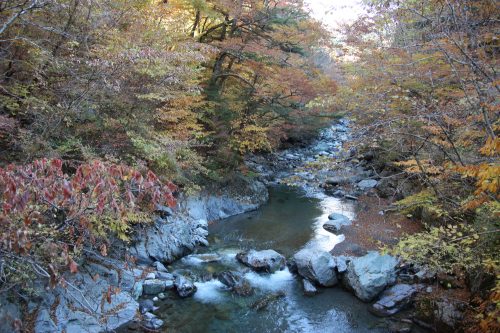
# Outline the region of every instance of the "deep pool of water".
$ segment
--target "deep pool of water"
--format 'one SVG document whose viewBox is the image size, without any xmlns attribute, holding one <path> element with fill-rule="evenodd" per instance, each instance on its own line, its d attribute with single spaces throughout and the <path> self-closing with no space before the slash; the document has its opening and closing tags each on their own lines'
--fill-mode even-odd
<svg viewBox="0 0 500 333">
<path fill-rule="evenodd" d="M 194 254 L 184 258 L 172 265 L 171 270 L 192 276 L 196 280 L 198 290 L 192 298 L 180 299 L 172 292 L 161 304 L 156 314 L 166 322 L 163 332 L 257 332 L 261 333 L 268 332 L 386 332 L 380 320 L 369 313 L 366 305 L 340 287 L 321 289 L 320 294 L 313 297 L 304 296 L 300 278 L 290 273 L 287 269 L 271 274 L 262 274 L 253 272 L 236 261 L 235 254 L 244 249 L 273 249 L 289 257 L 304 246 L 330 250 L 343 239 L 325 231 L 322 226 L 331 212 L 340 212 L 352 217 L 353 207 L 348 203 L 329 197 L 307 198 L 298 190 L 280 186 L 271 188 L 269 202 L 256 212 L 241 215 L 214 223 L 209 228 L 210 247 L 199 248 Z M 214 273 L 229 270 L 242 272 L 254 288 L 254 294 L 249 297 L 236 296 L 229 291 L 218 281 L 210 278 Z M 253 303 L 269 295 L 278 292 L 284 292 L 285 296 L 270 303 L 265 309 L 258 311 L 251 307 Z"/>
</svg>

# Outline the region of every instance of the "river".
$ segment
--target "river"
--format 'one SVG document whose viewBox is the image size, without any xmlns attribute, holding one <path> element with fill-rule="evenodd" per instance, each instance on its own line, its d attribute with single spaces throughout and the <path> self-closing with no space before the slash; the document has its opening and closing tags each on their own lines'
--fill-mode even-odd
<svg viewBox="0 0 500 333">
<path fill-rule="evenodd" d="M 167 299 L 163 300 L 156 314 L 166 322 L 163 332 L 344 332 L 384 332 L 379 319 L 368 312 L 368 306 L 340 287 L 321 289 L 319 294 L 312 297 L 303 295 L 301 280 L 286 269 L 272 274 L 256 273 L 236 261 L 235 256 L 239 251 L 247 249 L 273 249 L 289 257 L 303 247 L 311 247 L 330 250 L 343 238 L 325 231 L 321 226 L 332 211 L 341 212 L 352 217 L 353 213 L 353 205 L 331 197 L 315 198 L 306 197 L 301 190 L 282 186 L 272 186 L 270 190 L 270 201 L 257 211 L 237 216 L 217 222 L 209 226 L 209 247 L 199 248 L 195 253 L 176 262 L 170 268 L 175 272 L 190 275 L 196 281 L 197 291 L 192 298 L 181 299 L 173 292 L 167 295 Z M 216 273 L 229 270 L 242 272 L 254 289 L 253 295 L 248 297 L 236 296 L 214 277 Z M 251 307 L 254 302 L 278 291 L 283 291 L 285 296 L 270 303 L 265 309 L 258 311 Z"/>
</svg>

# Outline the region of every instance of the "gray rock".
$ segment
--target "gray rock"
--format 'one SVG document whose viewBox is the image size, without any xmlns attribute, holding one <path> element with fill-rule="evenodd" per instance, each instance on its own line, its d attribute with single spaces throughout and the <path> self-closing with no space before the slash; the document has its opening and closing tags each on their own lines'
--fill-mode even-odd
<svg viewBox="0 0 500 333">
<path fill-rule="evenodd" d="M 156 277 L 155 273 L 151 272 L 147 274 L 145 278 L 145 279 L 150 280 L 152 280 L 156 278 Z"/>
<path fill-rule="evenodd" d="M 372 300 L 388 286 L 393 284 L 396 279 L 396 269 L 397 261 L 395 258 L 388 255 L 381 255 L 377 252 L 373 251 L 362 257 L 352 259 L 349 263 L 347 271 L 344 277 L 344 281 L 347 287 L 352 290 L 357 297 L 363 301 L 368 302 Z"/>
<path fill-rule="evenodd" d="M 351 179 L 351 177 L 347 177 L 335 176 L 337 177 L 333 177 L 326 179 L 325 184 L 333 186 L 344 185 L 350 183 Z"/>
<path fill-rule="evenodd" d="M 338 281 L 335 269 L 336 265 L 334 258 L 329 252 L 305 248 L 296 253 L 294 257 L 299 275 L 324 287 L 330 287 L 336 285 Z"/>
<path fill-rule="evenodd" d="M 50 313 L 48 309 L 43 309 L 38 312 L 38 314 L 37 319 L 36 319 L 34 328 L 36 333 L 48 333 L 57 332 L 57 327 L 50 316 Z M 5 332 L 0 329 L 0 332 Z M 8 332 L 13 332 L 13 330 L 12 330 Z"/>
<path fill-rule="evenodd" d="M 193 282 L 187 278 L 179 274 L 176 278 L 174 283 L 178 293 L 180 297 L 185 298 L 191 296 L 195 293 L 197 289 Z"/>
<path fill-rule="evenodd" d="M 357 187 L 364 191 L 376 187 L 378 183 L 376 180 L 372 179 L 367 179 L 363 180 L 358 183 L 357 182 Z"/>
<path fill-rule="evenodd" d="M 457 328 L 459 324 L 463 319 L 464 314 L 463 304 L 458 301 L 453 300 L 444 298 L 435 302 L 435 307 L 434 311 L 435 321 L 438 328 L 445 330 L 452 330 Z"/>
<path fill-rule="evenodd" d="M 323 224 L 323 228 L 326 230 L 335 234 L 338 233 L 343 226 L 348 226 L 352 224 L 351 220 L 346 216 L 342 214 L 337 213 L 333 213 L 328 216 L 329 220 Z"/>
<path fill-rule="evenodd" d="M 148 312 L 157 310 L 158 308 L 155 306 L 153 301 L 148 299 L 144 300 L 142 300 L 139 304 L 139 310 L 141 314 L 144 314 Z"/>
<path fill-rule="evenodd" d="M 155 267 L 155 269 L 159 272 L 163 272 L 167 273 L 168 271 L 167 269 L 161 262 L 157 261 L 153 263 L 153 267 Z"/>
<path fill-rule="evenodd" d="M 147 295 L 156 295 L 164 291 L 165 291 L 165 281 L 157 279 L 153 279 L 149 280 L 145 280 L 143 284 L 143 293 Z"/>
<path fill-rule="evenodd" d="M 351 259 L 350 257 L 342 256 L 336 256 L 338 257 L 334 257 L 334 258 L 336 265 L 337 272 L 340 274 L 342 274 L 346 272 L 348 267 L 348 264 Z"/>
<path fill-rule="evenodd" d="M 175 288 L 175 284 L 174 280 L 165 280 L 165 289 L 167 290 L 171 290 Z"/>
<path fill-rule="evenodd" d="M 420 282 L 429 283 L 433 282 L 436 278 L 437 273 L 433 270 L 426 267 L 423 267 L 419 269 L 419 270 L 415 275 L 418 281 Z"/>
<path fill-rule="evenodd" d="M 152 330 L 157 330 L 161 328 L 164 324 L 164 321 L 160 319 L 155 315 L 151 313 L 148 312 L 144 314 L 143 319 L 143 323 L 142 323 L 145 328 Z"/>
<path fill-rule="evenodd" d="M 238 295 L 243 296 L 248 296 L 253 293 L 253 289 L 250 284 L 248 280 L 245 279 L 241 273 L 237 272 L 226 271 L 218 274 L 218 280 Z"/>
<path fill-rule="evenodd" d="M 303 281 L 303 290 L 305 295 L 308 296 L 314 296 L 318 291 L 311 281 L 308 281 L 310 280 L 304 278 Z"/>
<path fill-rule="evenodd" d="M 413 298 L 422 287 L 421 285 L 397 284 L 384 291 L 381 295 L 378 301 L 371 306 L 370 311 L 374 314 L 381 317 L 391 316 L 397 313 L 411 305 Z"/>
<path fill-rule="evenodd" d="M 111 285 L 103 276 L 95 280 L 87 272 L 83 273 L 68 274 L 64 277 L 69 285 L 66 289 L 59 286 L 54 289 L 41 294 L 42 299 L 35 324 L 42 331 L 74 333 L 79 332 L 91 332 L 112 331 L 125 324 L 133 318 L 138 310 L 139 305 L 129 292 L 120 289 L 112 293 L 108 299 L 107 293 L 110 288 L 116 288 L 121 284 Z M 47 317 L 47 311 L 51 315 Z M 46 318 L 55 319 L 50 321 Z M 114 274 L 109 276 L 113 278 Z"/>
<path fill-rule="evenodd" d="M 276 271 L 284 269 L 286 265 L 286 259 L 282 255 L 277 252 L 273 250 L 261 250 L 263 251 L 249 250 L 251 251 L 238 253 L 236 256 L 237 260 L 256 271 L 263 271 L 267 272 L 272 273 Z"/>
<path fill-rule="evenodd" d="M 158 218 L 153 225 L 138 233 L 134 245 L 130 248 L 131 255 L 137 258 L 139 263 L 152 264 L 156 261 L 164 263 L 169 263 L 192 252 L 197 245 L 208 245 L 207 236 L 207 221 L 214 221 L 256 209 L 268 200 L 268 194 L 267 187 L 262 183 L 253 179 L 245 179 L 241 177 L 232 181 L 219 189 L 205 191 L 196 196 L 182 197 L 178 200 L 178 206 L 167 219 Z"/>
<path fill-rule="evenodd" d="M 157 272 L 156 274 L 156 278 L 162 280 L 173 280 L 175 279 L 173 274 L 164 272 Z"/>
<path fill-rule="evenodd" d="M 143 294 L 143 283 L 142 281 L 138 281 L 134 286 L 131 292 L 132 297 L 136 300 L 138 300 Z"/>
<path fill-rule="evenodd" d="M 6 296 L 2 295 L 0 298 L 0 333 L 8 333 L 15 332 L 15 323 L 17 322 L 21 323 L 21 311 L 19 305 L 8 301 Z"/>
</svg>

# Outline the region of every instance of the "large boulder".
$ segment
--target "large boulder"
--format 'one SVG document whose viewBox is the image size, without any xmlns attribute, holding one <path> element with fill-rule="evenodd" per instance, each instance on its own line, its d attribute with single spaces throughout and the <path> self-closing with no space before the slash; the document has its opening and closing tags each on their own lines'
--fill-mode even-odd
<svg viewBox="0 0 500 333">
<path fill-rule="evenodd" d="M 133 245 L 130 249 L 131 254 L 138 259 L 138 263 L 152 264 L 156 261 L 164 263 L 170 263 L 192 252 L 196 246 L 201 245 L 207 246 L 208 242 L 206 238 L 208 234 L 207 230 L 208 222 L 218 220 L 257 209 L 268 200 L 268 190 L 264 184 L 254 179 L 247 179 L 243 177 L 237 177 L 220 188 L 208 189 L 194 196 L 179 198 L 177 209 L 159 211 L 154 224 L 142 230 L 137 230 Z"/>
<path fill-rule="evenodd" d="M 95 280 L 87 273 L 76 273 L 78 274 L 64 276 L 69 286 L 65 288 L 59 286 L 43 294 L 35 321 L 35 333 L 46 333 L 62 332 L 71 333 L 82 332 L 87 333 L 94 332 L 113 331 L 133 319 L 139 309 L 139 305 L 129 292 L 119 288 L 119 284 L 112 285 L 101 276 Z"/>
<path fill-rule="evenodd" d="M 329 220 L 323 224 L 323 228 L 328 231 L 337 234 L 343 226 L 348 226 L 352 224 L 351 220 L 346 216 L 342 214 L 337 213 L 333 213 L 328 216 Z"/>
<path fill-rule="evenodd" d="M 330 287 L 336 285 L 338 282 L 336 271 L 336 262 L 332 255 L 329 252 L 325 251 L 310 249 L 305 248 L 298 252 L 294 256 L 294 260 L 296 264 L 299 275 L 324 287 Z"/>
<path fill-rule="evenodd" d="M 284 256 L 273 250 L 269 250 L 260 251 L 252 250 L 245 252 L 238 253 L 236 256 L 237 260 L 256 271 L 262 271 L 272 273 L 276 271 L 284 269 L 286 265 L 286 260 Z"/>
<path fill-rule="evenodd" d="M 393 315 L 410 306 L 413 301 L 413 298 L 422 287 L 421 285 L 397 284 L 386 290 L 382 293 L 378 301 L 371 306 L 370 311 L 374 314 L 378 316 L 384 317 Z"/>
<path fill-rule="evenodd" d="M 393 257 L 389 255 L 382 255 L 377 252 L 373 251 L 364 256 L 353 259 L 349 262 L 348 268 L 343 280 L 348 289 L 351 289 L 358 298 L 366 302 L 370 302 L 381 292 L 388 286 L 394 284 L 396 277 L 396 270 L 397 260 Z"/>
</svg>

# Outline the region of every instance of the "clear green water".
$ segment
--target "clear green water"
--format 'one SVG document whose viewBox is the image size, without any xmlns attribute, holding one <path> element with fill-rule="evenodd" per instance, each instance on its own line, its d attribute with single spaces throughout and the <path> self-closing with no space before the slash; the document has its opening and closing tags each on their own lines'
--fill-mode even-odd
<svg viewBox="0 0 500 333">
<path fill-rule="evenodd" d="M 341 239 L 323 230 L 322 225 L 332 211 L 343 212 L 347 215 L 352 215 L 352 207 L 332 198 L 313 199 L 304 197 L 299 191 L 285 187 L 271 188 L 270 201 L 258 211 L 234 217 L 215 223 L 209 227 L 211 245 L 207 248 L 200 248 L 196 253 L 181 260 L 174 264 L 170 269 L 189 274 L 197 281 L 198 291 L 192 298 L 180 299 L 172 292 L 155 313 L 166 322 L 163 332 L 260 332 L 385 332 L 379 319 L 371 315 L 364 304 L 340 287 L 325 289 L 321 289 L 320 294 L 313 297 L 307 297 L 303 295 L 300 279 L 290 273 L 287 269 L 273 274 L 256 274 L 237 262 L 234 257 L 237 252 L 247 248 L 262 249 L 272 248 L 288 257 L 304 246 L 308 246 L 330 250 Z M 206 281 L 210 275 L 225 270 L 235 270 L 243 272 L 254 288 L 254 294 L 249 297 L 237 296 L 226 290 L 221 283 L 214 279 Z M 283 291 L 285 296 L 269 304 L 265 310 L 257 311 L 251 306 L 254 302 L 278 291 Z M 207 263 L 203 261 L 199 255 L 208 253 L 216 257 L 218 261 Z"/>
</svg>

